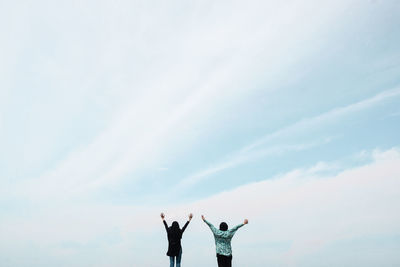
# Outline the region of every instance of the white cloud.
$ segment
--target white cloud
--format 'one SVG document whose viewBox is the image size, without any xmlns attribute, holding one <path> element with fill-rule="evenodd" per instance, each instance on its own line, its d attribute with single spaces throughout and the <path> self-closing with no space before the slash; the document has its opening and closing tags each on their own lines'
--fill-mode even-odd
<svg viewBox="0 0 400 267">
<path fill-rule="evenodd" d="M 209 266 L 215 262 L 211 235 L 198 218 L 203 211 L 214 222 L 227 219 L 230 225 L 241 221 L 244 215 L 249 216 L 250 225 L 239 232 L 234 244 L 239 266 L 246 266 L 249 258 L 270 262 L 264 247 L 267 241 L 293 243 L 292 249 L 275 253 L 275 261 L 281 263 L 289 256 L 293 263 L 327 243 L 364 234 L 398 232 L 399 220 L 395 212 L 398 205 L 398 174 L 399 158 L 397 150 L 373 153 L 374 163 L 330 177 L 321 177 L 321 173 L 336 166 L 322 162 L 307 170 L 297 170 L 272 180 L 244 186 L 198 202 L 168 207 L 150 207 L 141 202 L 131 207 L 105 203 L 94 195 L 97 189 L 110 187 L 144 166 L 164 166 L 157 161 L 173 149 L 190 149 L 191 143 L 178 135 L 184 127 L 190 128 L 199 121 L 217 120 L 223 103 L 235 103 L 250 94 L 261 78 L 268 90 L 277 90 L 281 83 L 295 83 L 297 78 L 314 69 L 312 62 L 323 44 L 332 41 L 327 35 L 330 29 L 348 25 L 336 19 L 353 7 L 351 18 L 359 9 L 347 1 L 332 1 L 322 5 L 314 1 L 271 2 L 253 1 L 242 3 L 206 1 L 201 3 L 137 1 L 89 1 L 20 3 L 9 1 L 0 10 L 0 28 L 5 34 L 0 37 L 0 133 L 1 159 L 6 159 L 23 172 L 27 165 L 41 165 L 45 170 L 36 177 L 29 174 L 19 177 L 0 177 L 1 206 L 0 262 L 13 266 L 160 266 L 165 263 L 165 236 L 157 214 L 164 209 L 170 219 L 184 218 L 189 210 L 196 213 L 196 218 L 185 235 L 185 261 L 193 266 Z M 374 105 L 399 94 L 399 89 L 394 89 L 347 107 L 340 108 L 319 116 L 303 120 L 267 136 L 244 148 L 224 162 L 195 174 L 182 183 L 193 184 L 213 174 L 256 157 L 296 150 L 303 150 L 326 141 L 296 145 L 278 145 L 270 149 L 263 149 L 263 144 L 275 136 L 288 134 Z M 89 137 L 76 143 L 66 140 L 71 132 L 79 135 L 86 130 L 79 127 L 88 123 L 85 113 L 93 113 L 92 119 L 101 122 L 99 128 L 89 127 Z M 68 155 L 57 145 L 70 143 Z M 255 246 L 255 257 L 246 257 L 244 249 L 251 252 Z M 57 158 L 56 165 L 42 163 Z M 24 135 L 14 142 L 16 134 Z M 251 262 L 255 266 L 261 262 Z"/>
<path fill-rule="evenodd" d="M 395 112 L 388 115 L 391 117 L 396 117 L 400 116 L 400 112 Z"/>
<path fill-rule="evenodd" d="M 251 150 L 278 136 L 283 136 L 298 131 L 309 129 L 314 126 L 319 125 L 323 123 L 330 122 L 335 119 L 338 119 L 344 116 L 370 108 L 383 102 L 400 95 L 400 88 L 397 87 L 392 89 L 384 91 L 374 96 L 346 106 L 342 107 L 338 107 L 329 111 L 314 117 L 308 118 L 303 119 L 293 124 L 265 136 L 251 144 L 242 149 L 244 151 Z"/>
<path fill-rule="evenodd" d="M 290 152 L 297 151 L 301 151 L 305 150 L 330 142 L 332 138 L 325 138 L 322 140 L 317 140 L 310 143 L 290 145 L 277 145 L 267 148 L 261 149 L 247 153 L 242 151 L 236 154 L 226 161 L 217 165 L 191 175 L 185 178 L 179 183 L 174 187 L 172 194 L 174 194 L 182 190 L 186 190 L 200 182 L 210 178 L 211 175 L 250 161 L 261 157 L 272 156 L 283 154 Z"/>
<path fill-rule="evenodd" d="M 217 224 L 223 219 L 231 226 L 241 222 L 246 216 L 251 222 L 239 231 L 233 242 L 236 264 L 242 267 L 245 263 L 254 266 L 264 266 L 271 263 L 278 265 L 298 266 L 299 262 L 311 258 L 318 259 L 318 252 L 336 242 L 366 237 L 399 235 L 400 216 L 397 211 L 400 205 L 400 150 L 395 148 L 387 151 L 375 151 L 370 155 L 375 159 L 371 163 L 352 169 L 348 169 L 334 176 L 321 176 L 315 173 L 315 169 L 321 170 L 321 163 L 309 169 L 299 169 L 277 177 L 260 182 L 246 185 L 196 202 L 167 207 L 139 205 L 133 206 L 101 205 L 97 203 L 78 203 L 74 202 L 37 210 L 28 216 L 3 219 L 1 231 L 2 240 L 0 243 L 2 251 L 20 251 L 23 244 L 30 243 L 37 247 L 41 247 L 44 254 L 38 253 L 37 258 L 56 256 L 59 261 L 71 257 L 69 263 L 75 266 L 85 266 L 84 262 L 97 265 L 97 256 L 104 253 L 111 256 L 120 255 L 120 266 L 143 265 L 154 266 L 166 261 L 165 254 L 166 241 L 159 215 L 162 210 L 166 213 L 168 222 L 176 219 L 182 223 L 190 211 L 196 215 L 184 236 L 184 263 L 193 266 L 202 266 L 214 263 L 214 246 L 211 234 L 206 226 L 200 220 L 200 215 L 204 214 L 213 223 Z M 268 244 L 288 244 L 286 248 L 278 248 Z M 150 249 L 154 252 L 150 260 L 144 249 Z M 104 266 L 114 266 L 112 261 L 107 260 Z M 78 252 L 87 247 L 85 256 Z M 384 266 L 392 263 L 382 262 Z M 327 263 L 329 259 L 320 259 Z"/>
<path fill-rule="evenodd" d="M 40 99 L 29 107 L 32 126 L 38 121 L 43 126 L 41 114 L 53 114 L 57 126 L 36 127 L 29 139 L 32 149 L 27 146 L 21 147 L 21 152 L 39 162 L 57 152 L 52 150 L 63 140 L 58 140 L 59 135 L 50 133 L 66 130 L 62 126 L 67 121 L 73 124 L 93 96 L 104 107 L 100 117 L 95 119 L 107 121 L 104 129 L 86 143 L 76 147 L 51 169 L 47 169 L 40 177 L 21 182 L 13 190 L 27 197 L 42 199 L 64 195 L 71 192 L 85 192 L 116 183 L 142 166 L 154 164 L 158 157 L 175 145 L 180 147 L 191 146 L 176 140 L 181 128 L 209 118 L 211 114 L 218 113 L 219 104 L 238 101 L 249 92 L 249 84 L 260 75 L 260 70 L 267 71 L 270 83 L 286 80 L 281 74 L 289 71 L 303 58 L 312 54 L 312 46 L 300 46 L 290 40 L 309 42 L 327 30 L 336 14 L 343 12 L 347 3 L 343 1 L 324 5 L 316 15 L 312 3 L 296 3 L 288 9 L 286 4 L 264 4 L 260 7 L 258 1 L 244 6 L 236 4 L 229 8 L 211 2 L 200 8 L 191 10 L 200 17 L 207 15 L 210 20 L 192 20 L 187 24 L 181 22 L 189 18 L 190 13 L 182 13 L 173 21 L 165 8 L 172 12 L 170 5 L 155 8 L 151 5 L 143 4 L 143 11 L 155 16 L 135 16 L 115 6 L 104 3 L 93 10 L 86 4 L 77 9 L 69 6 L 44 5 L 55 13 L 47 12 L 41 16 L 31 14 L 23 19 L 25 24 L 40 19 L 31 29 L 34 43 L 18 49 L 32 51 L 43 42 L 51 41 L 39 38 L 54 33 L 55 50 L 54 54 L 39 50 L 28 66 L 38 71 L 39 85 L 45 85 L 48 91 L 64 92 L 60 98 L 44 110 Z M 72 22 L 69 16 L 55 16 L 65 7 L 64 14 L 74 15 L 80 20 Z M 69 103 L 81 106 L 71 116 Z M 104 29 L 96 28 L 96 22 L 104 22 Z M 61 29 L 56 29 L 48 22 L 54 20 Z M 33 10 L 42 13 L 39 3 Z M 14 79 L 18 80 L 19 72 L 14 72 Z M 57 107 L 56 112 L 48 112 L 52 107 Z M 133 8 L 134 14 L 144 14 Z M 286 60 L 276 55 L 287 55 Z M 50 80 L 50 85 L 41 83 Z M 243 12 L 243 8 L 247 8 L 250 12 Z M 37 150 L 44 152 L 41 157 Z M 112 18 L 118 13 L 117 19 Z M 98 87 L 101 92 L 98 97 Z"/>
<path fill-rule="evenodd" d="M 314 117 L 303 119 L 295 123 L 278 130 L 265 136 L 229 155 L 227 160 L 198 172 L 183 179 L 177 186 L 177 190 L 191 186 L 207 178 L 207 176 L 214 174 L 233 167 L 261 156 L 274 155 L 290 151 L 296 151 L 305 150 L 331 141 L 332 137 L 307 144 L 290 145 L 282 144 L 273 146 L 266 149 L 262 148 L 266 143 L 278 137 L 293 135 L 301 131 L 317 127 L 321 127 L 327 123 L 332 123 L 332 121 L 347 115 L 352 115 L 353 113 L 362 111 L 382 103 L 394 97 L 398 97 L 400 94 L 400 88 L 395 88 L 390 90 L 384 91 L 374 96 L 346 106 L 333 109 L 327 112 Z"/>
<path fill-rule="evenodd" d="M 310 257 L 325 245 L 344 240 L 348 240 L 370 236 L 388 236 L 400 234 L 400 217 L 396 211 L 400 205 L 400 151 L 396 149 L 386 151 L 376 151 L 372 154 L 375 160 L 369 164 L 352 169 L 348 169 L 334 176 L 320 176 L 315 173 L 315 167 L 304 170 L 297 170 L 269 180 L 240 187 L 232 191 L 226 192 L 186 207 L 186 209 L 193 208 L 198 213 L 204 213 L 215 223 L 223 219 L 236 223 L 247 217 L 251 220 L 246 233 L 241 235 L 236 244 L 255 244 L 287 242 L 292 244 L 290 249 L 281 255 L 281 264 L 285 262 L 296 267 L 302 258 Z M 268 258 L 264 258 L 264 264 L 268 264 Z M 246 239 L 240 242 L 240 238 Z"/>
</svg>

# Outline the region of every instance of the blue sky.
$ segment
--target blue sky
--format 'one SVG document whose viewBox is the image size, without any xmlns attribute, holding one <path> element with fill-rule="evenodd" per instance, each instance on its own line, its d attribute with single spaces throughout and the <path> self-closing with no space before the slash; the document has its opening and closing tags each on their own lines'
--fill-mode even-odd
<svg viewBox="0 0 400 267">
<path fill-rule="evenodd" d="M 166 213 L 168 221 L 177 220 L 183 223 L 187 214 L 192 211 L 196 216 L 184 237 L 183 263 L 192 266 L 209 266 L 215 263 L 212 235 L 199 218 L 204 213 L 214 224 L 225 219 L 230 226 L 248 218 L 251 223 L 239 231 L 234 240 L 234 261 L 237 266 L 392 266 L 400 264 L 400 217 L 397 211 L 400 205 L 400 25 L 398 1 L 288 1 L 279 3 L 271 1 L 91 1 L 17 1 L 0 3 L 0 221 L 0 262 L 6 266 L 161 266 L 169 263 L 165 253 L 167 243 L 159 217 L 161 210 Z"/>
</svg>

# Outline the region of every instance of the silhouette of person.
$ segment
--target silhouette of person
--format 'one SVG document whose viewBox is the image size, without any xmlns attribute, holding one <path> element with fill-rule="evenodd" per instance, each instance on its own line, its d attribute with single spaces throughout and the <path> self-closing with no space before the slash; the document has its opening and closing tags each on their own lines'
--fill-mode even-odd
<svg viewBox="0 0 400 267">
<path fill-rule="evenodd" d="M 189 219 L 188 221 L 187 221 L 182 229 L 180 229 L 178 221 L 177 223 L 175 220 L 169 228 L 166 221 L 165 222 L 165 217 L 164 213 L 161 213 L 161 217 L 167 233 L 168 241 L 168 250 L 166 254 L 170 257 L 170 267 L 174 267 L 174 263 L 176 260 L 176 267 L 180 267 L 181 265 L 182 250 L 181 241 L 182 236 L 189 223 L 193 217 L 192 213 L 188 215 Z"/>
</svg>

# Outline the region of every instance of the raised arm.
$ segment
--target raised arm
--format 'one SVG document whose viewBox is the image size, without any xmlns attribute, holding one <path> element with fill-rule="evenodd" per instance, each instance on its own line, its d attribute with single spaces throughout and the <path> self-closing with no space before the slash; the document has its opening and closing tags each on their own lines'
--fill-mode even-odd
<svg viewBox="0 0 400 267">
<path fill-rule="evenodd" d="M 163 220 L 163 223 L 167 232 L 168 232 L 168 226 L 165 220 L 165 216 L 164 213 L 160 213 L 162 214 L 160 215 L 162 220 Z"/>
<path fill-rule="evenodd" d="M 187 221 L 182 229 L 182 235 L 183 233 L 187 227 L 189 223 L 193 217 L 193 215 L 191 212 L 189 215 L 189 220 Z"/>
<path fill-rule="evenodd" d="M 202 214 L 202 219 L 210 228 L 213 233 L 215 233 L 219 230 L 215 228 L 211 223 L 207 221 L 203 215 Z"/>
<path fill-rule="evenodd" d="M 245 218 L 244 223 L 238 225 L 229 230 L 229 232 L 234 233 L 240 228 L 246 224 L 248 224 L 248 220 L 246 219 Z"/>
<path fill-rule="evenodd" d="M 244 226 L 244 224 L 240 224 L 234 227 L 229 230 L 231 232 L 236 232 L 240 227 Z"/>
</svg>

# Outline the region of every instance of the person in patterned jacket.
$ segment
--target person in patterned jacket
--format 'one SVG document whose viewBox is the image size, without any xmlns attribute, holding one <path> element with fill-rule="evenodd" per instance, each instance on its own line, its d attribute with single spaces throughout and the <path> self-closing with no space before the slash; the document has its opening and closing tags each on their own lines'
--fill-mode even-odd
<svg viewBox="0 0 400 267">
<path fill-rule="evenodd" d="M 239 224 L 231 229 L 228 229 L 228 225 L 224 222 L 221 223 L 219 229 L 215 228 L 211 223 L 207 221 L 203 215 L 202 216 L 203 221 L 210 227 L 215 239 L 217 261 L 219 267 L 232 267 L 232 255 L 231 240 L 238 229 L 248 223 L 248 219 L 245 219 L 243 224 Z"/>
</svg>

